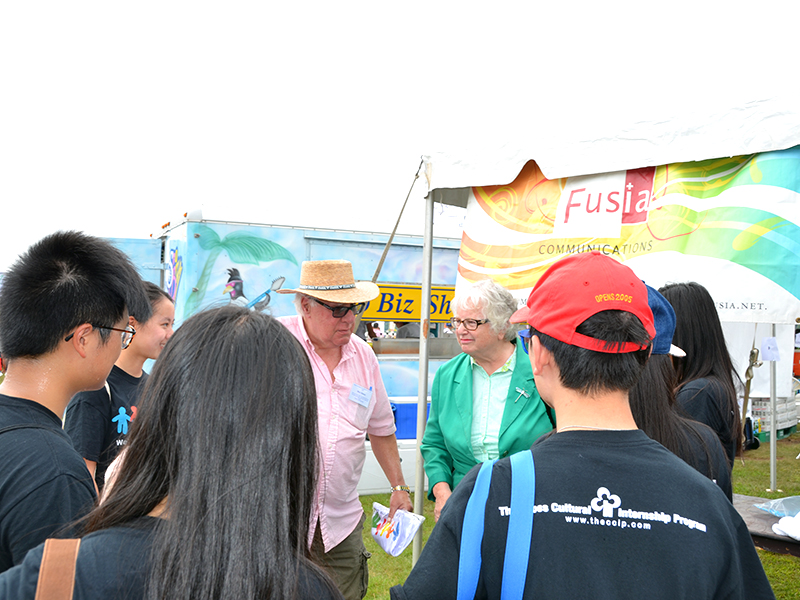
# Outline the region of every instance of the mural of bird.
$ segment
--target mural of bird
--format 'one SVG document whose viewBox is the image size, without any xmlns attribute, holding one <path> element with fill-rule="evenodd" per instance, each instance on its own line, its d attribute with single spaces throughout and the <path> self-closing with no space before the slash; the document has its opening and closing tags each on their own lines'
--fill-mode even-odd
<svg viewBox="0 0 800 600">
<path fill-rule="evenodd" d="M 228 281 L 223 291 L 223 294 L 230 294 L 231 299 L 231 303 L 241 306 L 247 306 L 248 302 L 243 289 L 243 282 L 239 270 L 235 268 L 229 268 L 227 271 L 229 275 Z"/>
<path fill-rule="evenodd" d="M 228 281 L 223 291 L 223 294 L 230 294 L 231 302 L 237 305 L 246 307 L 259 312 L 266 308 L 269 305 L 271 298 L 270 292 L 280 289 L 285 281 L 285 277 L 279 277 L 273 280 L 270 288 L 251 301 L 248 300 L 244 293 L 242 276 L 237 268 L 231 268 L 227 270 L 229 277 Z"/>
</svg>

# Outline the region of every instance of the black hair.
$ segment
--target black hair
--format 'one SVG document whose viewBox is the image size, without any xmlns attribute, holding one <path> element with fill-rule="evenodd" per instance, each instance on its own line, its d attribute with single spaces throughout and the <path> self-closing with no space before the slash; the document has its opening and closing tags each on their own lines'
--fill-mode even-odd
<svg viewBox="0 0 800 600">
<path fill-rule="evenodd" d="M 713 433 L 710 428 L 681 414 L 675 404 L 675 393 L 676 375 L 669 355 L 652 355 L 649 360 L 638 382 L 629 392 L 629 402 L 633 416 L 638 428 L 642 430 L 652 439 L 658 442 L 691 466 L 713 479 L 717 479 L 716 467 L 711 450 L 698 430 L 704 428 Z M 722 453 L 722 448 L 714 434 L 712 438 Z"/>
<path fill-rule="evenodd" d="M 165 299 L 174 304 L 172 297 L 163 289 L 149 281 L 144 281 L 143 283 L 145 292 L 147 296 L 151 310 L 150 314 L 145 320 L 141 319 L 132 311 L 128 312 L 138 323 L 143 324 L 147 322 L 154 312 L 159 302 Z"/>
<path fill-rule="evenodd" d="M 728 351 L 721 324 L 713 299 L 705 287 L 695 282 L 668 284 L 658 290 L 669 301 L 676 313 L 676 327 L 672 342 L 686 353 L 686 357 L 676 357 L 674 361 L 677 377 L 677 392 L 688 383 L 698 379 L 709 379 L 711 385 L 722 390 L 720 412 L 726 418 L 733 440 L 721 440 L 724 446 L 730 442 L 735 442 L 736 453 L 741 454 L 743 435 L 737 395 L 737 381 L 741 386 L 741 381 L 733 366 L 732 360 Z"/>
<path fill-rule="evenodd" d="M 284 326 L 268 315 L 233 305 L 199 312 L 184 323 L 166 345 L 145 386 L 122 465 L 106 501 L 87 515 L 84 534 L 124 523 L 147 514 L 166 497 L 167 517 L 158 528 L 152 551 L 152 569 L 148 581 L 148 598 L 296 598 L 300 561 L 309 565 L 307 543 L 318 465 L 316 396 L 312 371 L 304 349 Z"/>
<path fill-rule="evenodd" d="M 85 323 L 102 326 L 113 326 L 126 316 L 127 311 L 149 317 L 151 310 L 140 276 L 127 256 L 105 240 L 74 231 L 54 233 L 33 244 L 10 268 L 3 279 L 0 291 L 0 345 L 4 359 L 33 358 L 50 353 L 75 328 Z M 110 334 L 108 330 L 100 329 L 101 338 L 106 341 Z"/>
<path fill-rule="evenodd" d="M 607 391 L 626 391 L 634 386 L 649 356 L 650 336 L 639 319 L 630 312 L 616 310 L 608 310 L 597 313 L 580 324 L 576 331 L 581 334 L 608 342 L 610 347 L 621 343 L 630 342 L 647 347 L 643 350 L 624 353 L 608 353 L 590 350 L 567 344 L 532 328 L 532 333 L 538 337 L 545 348 L 552 352 L 560 373 L 560 382 L 566 388 L 576 390 L 586 395 Z"/>
</svg>

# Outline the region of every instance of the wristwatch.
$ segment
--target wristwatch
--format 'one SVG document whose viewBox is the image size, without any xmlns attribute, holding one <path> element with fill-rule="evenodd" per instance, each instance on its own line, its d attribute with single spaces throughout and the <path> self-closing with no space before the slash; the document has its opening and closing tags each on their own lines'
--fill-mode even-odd
<svg viewBox="0 0 800 600">
<path fill-rule="evenodd" d="M 394 486 L 391 488 L 391 492 L 399 491 L 403 491 L 410 494 L 410 487 L 406 485 L 400 485 L 398 486 Z"/>
</svg>

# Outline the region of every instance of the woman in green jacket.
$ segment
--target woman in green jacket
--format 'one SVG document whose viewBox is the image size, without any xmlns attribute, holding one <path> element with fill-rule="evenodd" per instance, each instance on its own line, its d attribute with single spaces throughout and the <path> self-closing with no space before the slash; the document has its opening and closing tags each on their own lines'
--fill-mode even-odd
<svg viewBox="0 0 800 600">
<path fill-rule="evenodd" d="M 429 498 L 436 503 L 434 516 L 437 520 L 453 489 L 473 466 L 487 460 L 504 457 L 529 448 L 536 439 L 554 428 L 547 408 L 537 392 L 529 359 L 508 320 L 517 308 L 517 302 L 507 290 L 492 280 L 488 279 L 473 284 L 454 300 L 454 317 L 451 322 L 463 352 L 438 369 L 433 382 L 430 413 L 421 447 L 429 486 Z"/>
</svg>

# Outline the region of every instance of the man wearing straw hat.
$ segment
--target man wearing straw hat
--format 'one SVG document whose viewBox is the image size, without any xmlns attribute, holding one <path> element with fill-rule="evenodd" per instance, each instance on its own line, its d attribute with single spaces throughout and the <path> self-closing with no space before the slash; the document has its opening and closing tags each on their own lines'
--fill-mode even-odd
<svg viewBox="0 0 800 600">
<path fill-rule="evenodd" d="M 366 594 L 368 578 L 367 561 L 369 554 L 363 545 L 362 530 L 365 517 L 356 490 L 365 459 L 365 438 L 368 433 L 372 449 L 391 486 L 390 517 L 398 509 L 412 510 L 408 488 L 405 484 L 399 458 L 392 411 L 380 374 L 377 359 L 369 346 L 353 334 L 355 318 L 363 312 L 366 302 L 379 296 L 378 286 L 370 282 L 354 282 L 352 263 L 342 260 L 305 261 L 301 266 L 300 285 L 295 289 L 281 289 L 277 293 L 294 293 L 298 315 L 279 319 L 295 336 L 307 352 L 314 374 L 318 404 L 321 457 L 320 478 L 310 540 L 312 555 L 330 574 L 347 600 L 360 600 Z"/>
</svg>

